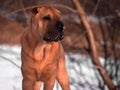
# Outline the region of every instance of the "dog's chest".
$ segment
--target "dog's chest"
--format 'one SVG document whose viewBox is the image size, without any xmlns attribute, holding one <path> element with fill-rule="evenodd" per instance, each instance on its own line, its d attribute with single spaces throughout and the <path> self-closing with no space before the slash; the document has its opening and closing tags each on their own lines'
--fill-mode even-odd
<svg viewBox="0 0 120 90">
<path fill-rule="evenodd" d="M 44 57 L 44 51 L 45 45 L 40 45 L 42 46 L 38 45 L 39 46 L 36 46 L 34 50 L 34 55 L 33 53 L 35 61 L 41 61 Z"/>
<path fill-rule="evenodd" d="M 46 55 L 50 53 L 51 45 L 47 44 L 49 45 L 44 44 L 46 45 L 37 45 L 34 50 L 34 58 L 36 61 L 40 61 L 40 62 L 45 59 L 48 55 Z"/>
<path fill-rule="evenodd" d="M 37 46 L 34 50 L 34 58 L 36 62 L 35 66 L 36 64 L 36 70 L 38 79 L 42 78 L 40 79 L 43 80 L 45 79 L 43 78 L 48 76 L 46 75 L 49 75 L 53 73 L 57 68 L 58 58 L 59 60 L 59 54 L 57 54 L 58 52 L 57 53 L 58 49 L 57 51 L 55 50 L 54 51 L 52 46 L 53 45 L 51 45 L 47 44 L 49 45 L 45 45 Z M 57 48 L 54 48 L 55 49 Z"/>
</svg>

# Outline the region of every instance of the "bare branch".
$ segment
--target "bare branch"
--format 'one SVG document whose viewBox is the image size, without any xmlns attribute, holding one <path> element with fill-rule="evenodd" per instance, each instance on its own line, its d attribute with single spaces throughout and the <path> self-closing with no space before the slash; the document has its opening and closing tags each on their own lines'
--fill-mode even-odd
<svg viewBox="0 0 120 90">
<path fill-rule="evenodd" d="M 28 18 L 28 16 L 25 10 L 25 8 L 23 4 L 23 2 L 24 1 L 20 0 L 20 4 L 23 9 L 24 15 L 25 15 L 27 24 L 29 25 Z"/>
<path fill-rule="evenodd" d="M 16 67 L 20 69 L 20 66 L 15 63 L 9 59 L 3 56 L 1 56 L 3 59 L 11 63 L 16 66 Z"/>
<path fill-rule="evenodd" d="M 79 15 L 84 26 L 87 31 L 88 42 L 89 42 L 91 52 L 92 60 L 95 65 L 95 66 L 99 67 L 98 70 L 104 81 L 110 90 L 116 90 L 116 87 L 111 80 L 103 66 L 101 64 L 98 57 L 98 54 L 95 42 L 93 34 L 90 26 L 86 17 L 86 14 L 82 6 L 81 7 L 81 2 L 80 4 L 79 0 L 73 0 L 73 2 L 75 5 Z"/>
<path fill-rule="evenodd" d="M 74 13 L 77 13 L 77 11 L 72 8 L 71 7 L 60 4 L 44 4 L 40 5 L 35 5 L 30 7 L 24 8 L 23 7 L 20 9 L 14 11 L 6 14 L 7 17 L 8 15 L 22 11 L 26 12 L 25 11 L 33 8 L 35 7 L 46 6 L 48 6 L 59 7 L 64 8 Z M 20 0 L 20 1 L 21 1 L 22 0 Z"/>
<path fill-rule="evenodd" d="M 94 15 L 96 12 L 98 8 L 100 1 L 101 0 L 98 0 L 98 1 L 93 11 L 92 15 Z"/>
</svg>

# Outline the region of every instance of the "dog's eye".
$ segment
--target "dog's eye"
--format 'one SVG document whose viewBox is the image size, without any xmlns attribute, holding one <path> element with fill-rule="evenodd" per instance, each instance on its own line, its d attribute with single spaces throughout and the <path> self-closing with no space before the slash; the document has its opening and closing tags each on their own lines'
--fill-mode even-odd
<svg viewBox="0 0 120 90">
<path fill-rule="evenodd" d="M 42 18 L 44 19 L 42 20 L 47 21 L 51 21 L 51 20 L 50 16 L 46 16 Z"/>
</svg>

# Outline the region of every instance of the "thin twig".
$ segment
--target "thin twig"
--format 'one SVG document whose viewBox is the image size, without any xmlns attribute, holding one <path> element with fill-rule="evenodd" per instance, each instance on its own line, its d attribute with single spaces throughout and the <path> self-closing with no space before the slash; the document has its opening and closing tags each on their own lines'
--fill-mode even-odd
<svg viewBox="0 0 120 90">
<path fill-rule="evenodd" d="M 116 17 L 112 15 L 108 15 L 110 16 L 101 17 L 100 20 L 101 21 L 105 20 L 106 19 L 114 19 Z"/>
<path fill-rule="evenodd" d="M 96 12 L 98 8 L 100 1 L 101 0 L 98 0 L 96 5 L 92 13 L 93 16 Z"/>
<path fill-rule="evenodd" d="M 83 37 L 83 34 L 84 36 L 87 32 L 88 31 L 83 31 L 85 32 L 81 33 L 79 37 L 76 38 L 78 39 L 75 39 L 69 47 L 66 48 L 68 49 L 72 46 L 82 37 Z"/>
<path fill-rule="evenodd" d="M 24 1 L 20 0 L 20 4 L 23 9 L 23 12 L 26 18 L 27 25 L 29 25 L 28 18 L 28 16 L 25 10 L 25 8 L 23 4 L 23 2 Z"/>
<path fill-rule="evenodd" d="M 94 16 L 98 8 L 100 1 L 101 0 L 98 0 L 96 5 L 93 10 L 92 15 L 93 16 Z M 93 24 L 92 23 L 91 28 L 93 28 L 95 24 Z"/>
<path fill-rule="evenodd" d="M 1 57 L 5 60 L 8 61 L 14 65 L 18 68 L 20 69 L 20 66 L 15 63 L 9 59 L 3 56 L 0 56 Z"/>
<path fill-rule="evenodd" d="M 44 6 L 48 6 L 59 7 L 64 8 L 74 13 L 77 13 L 77 11 L 72 8 L 71 7 L 60 4 L 43 4 L 41 5 L 36 5 L 24 8 L 23 8 L 16 10 L 15 10 L 11 12 L 6 14 L 6 16 L 10 15 L 11 14 L 19 12 L 24 10 L 24 11 L 37 7 Z"/>
</svg>

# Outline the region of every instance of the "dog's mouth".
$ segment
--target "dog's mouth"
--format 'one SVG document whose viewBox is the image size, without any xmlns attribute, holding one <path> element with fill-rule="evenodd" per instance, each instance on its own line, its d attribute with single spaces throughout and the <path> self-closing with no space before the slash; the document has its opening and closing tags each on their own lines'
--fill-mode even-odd
<svg viewBox="0 0 120 90">
<path fill-rule="evenodd" d="M 55 34 L 51 32 L 52 33 L 48 33 L 50 34 L 46 36 L 46 34 L 44 38 L 43 36 L 43 40 L 51 42 L 52 41 L 57 41 L 55 42 L 62 40 L 64 38 L 64 34 L 62 33 L 58 33 L 57 35 L 53 35 Z"/>
<path fill-rule="evenodd" d="M 48 24 L 48 26 L 46 27 L 48 27 L 43 37 L 43 40 L 51 42 L 49 41 L 58 41 L 63 39 L 64 37 L 64 24 L 60 21 L 55 21 L 55 22 Z"/>
</svg>

